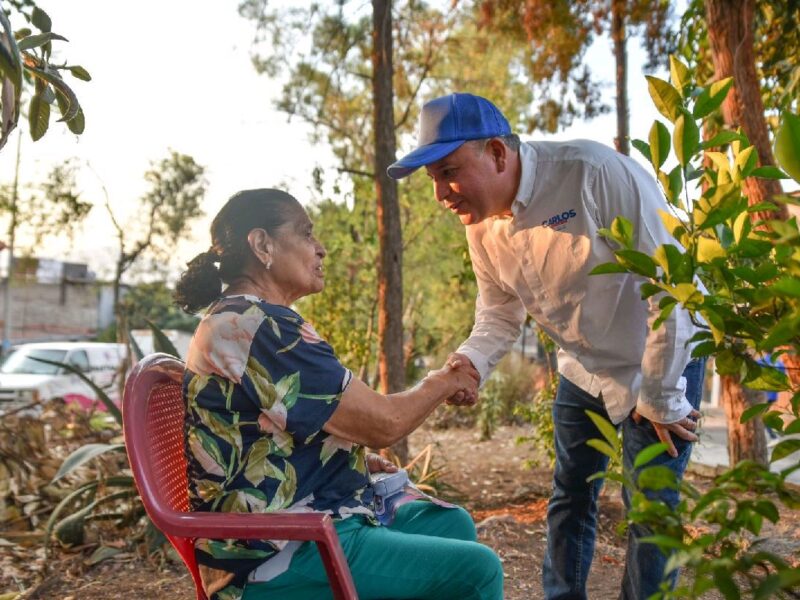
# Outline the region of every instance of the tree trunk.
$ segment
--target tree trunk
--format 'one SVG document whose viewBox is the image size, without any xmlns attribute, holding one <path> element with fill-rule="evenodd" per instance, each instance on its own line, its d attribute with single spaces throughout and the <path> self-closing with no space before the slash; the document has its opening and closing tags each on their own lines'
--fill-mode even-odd
<svg viewBox="0 0 800 600">
<path fill-rule="evenodd" d="M 733 129 L 741 127 L 756 150 L 760 165 L 775 165 L 770 143 L 768 128 L 764 116 L 765 112 L 761 96 L 761 88 L 756 68 L 753 44 L 754 28 L 753 22 L 754 10 L 754 0 L 706 0 L 705 4 L 708 35 L 717 80 L 733 76 L 734 85 L 722 106 L 722 112 L 726 125 Z M 751 205 L 761 203 L 782 192 L 781 184 L 776 180 L 749 178 L 744 183 L 744 191 Z M 752 214 L 753 220 L 774 219 L 788 219 L 788 212 L 784 204 L 776 211 L 761 211 Z"/>
<path fill-rule="evenodd" d="M 768 462 L 765 428 L 763 422 L 759 419 L 752 419 L 746 423 L 740 423 L 740 419 L 743 412 L 752 405 L 765 401 L 763 393 L 741 386 L 734 376 L 725 375 L 721 377 L 722 397 L 729 427 L 728 432 L 728 452 L 731 467 L 746 458 L 767 466 Z M 731 424 L 737 425 L 731 429 Z"/>
<path fill-rule="evenodd" d="M 611 35 L 613 42 L 616 70 L 616 100 L 617 134 L 615 138 L 615 146 L 617 151 L 626 155 L 630 155 L 629 140 L 629 118 L 627 88 L 627 62 L 626 39 L 626 0 L 612 0 Z"/>
<path fill-rule="evenodd" d="M 379 364 L 381 388 L 384 394 L 401 391 L 405 386 L 403 363 L 402 295 L 402 241 L 397 183 L 387 175 L 387 168 L 395 160 L 396 148 L 393 106 L 392 27 L 391 0 L 373 0 L 373 47 L 372 52 L 373 74 L 373 105 L 375 148 L 375 183 L 380 251 L 378 309 Z M 393 447 L 403 463 L 408 459 L 408 440 L 404 439 Z"/>
<path fill-rule="evenodd" d="M 774 165 L 762 100 L 760 83 L 757 75 L 753 45 L 754 28 L 753 24 L 754 0 L 706 0 L 705 4 L 708 35 L 717 80 L 733 76 L 735 84 L 722 106 L 722 112 L 725 123 L 731 129 L 741 128 L 757 151 L 759 165 Z M 745 457 L 766 464 L 767 452 L 764 426 L 760 421 L 752 420 L 746 424 L 739 423 L 739 416 L 755 393 L 739 386 L 734 380 L 724 376 L 721 400 L 728 416 L 729 454 L 732 465 Z M 750 205 L 765 201 L 782 192 L 780 183 L 775 180 L 749 178 L 744 181 L 743 189 Z M 788 214 L 785 204 L 777 210 L 752 213 L 751 218 L 755 221 L 770 219 L 788 219 Z"/>
</svg>

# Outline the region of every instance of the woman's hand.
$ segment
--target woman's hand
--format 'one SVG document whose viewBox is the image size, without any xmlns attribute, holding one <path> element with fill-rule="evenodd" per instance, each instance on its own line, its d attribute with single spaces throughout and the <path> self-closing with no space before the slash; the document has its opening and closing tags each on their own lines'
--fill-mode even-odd
<svg viewBox="0 0 800 600">
<path fill-rule="evenodd" d="M 392 473 L 398 470 L 397 466 L 389 460 L 378 454 L 372 453 L 368 453 L 366 456 L 366 460 L 367 468 L 369 473 L 384 472 Z"/>
</svg>

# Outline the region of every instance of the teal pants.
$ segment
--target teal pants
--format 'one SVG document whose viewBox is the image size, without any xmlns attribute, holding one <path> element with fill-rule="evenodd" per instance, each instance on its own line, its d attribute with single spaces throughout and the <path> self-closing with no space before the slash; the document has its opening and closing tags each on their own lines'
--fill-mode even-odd
<svg viewBox="0 0 800 600">
<path fill-rule="evenodd" d="M 337 523 L 336 528 L 355 583 L 360 600 L 394 599 L 479 600 L 497 600 L 503 598 L 503 573 L 500 561 L 491 549 L 477 542 L 474 524 L 469 514 L 461 508 L 447 509 L 422 500 L 400 506 L 392 526 L 377 527 L 367 524 L 362 516 L 355 516 Z M 306 542 L 296 552 L 287 571 L 268 582 L 247 584 L 242 600 L 260 600 L 275 599 L 288 600 L 332 598 L 326 573 L 314 542 Z"/>
</svg>

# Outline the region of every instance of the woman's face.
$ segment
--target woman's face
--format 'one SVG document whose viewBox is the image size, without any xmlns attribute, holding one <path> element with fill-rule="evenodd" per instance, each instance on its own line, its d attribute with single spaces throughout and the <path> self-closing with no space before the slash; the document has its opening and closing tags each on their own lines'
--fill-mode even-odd
<svg viewBox="0 0 800 600">
<path fill-rule="evenodd" d="M 324 276 L 322 262 L 327 253 L 323 246 L 313 235 L 313 224 L 303 209 L 299 208 L 291 219 L 279 228 L 272 237 L 273 243 L 271 255 L 272 263 L 270 269 L 270 275 L 273 283 L 292 302 L 304 296 L 322 291 L 324 287 Z"/>
</svg>

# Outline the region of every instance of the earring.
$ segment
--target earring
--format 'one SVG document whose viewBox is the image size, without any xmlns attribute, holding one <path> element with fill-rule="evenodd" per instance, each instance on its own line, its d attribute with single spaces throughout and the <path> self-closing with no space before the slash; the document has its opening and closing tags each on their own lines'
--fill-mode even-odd
<svg viewBox="0 0 800 600">
<path fill-rule="evenodd" d="M 270 259 L 265 265 L 266 270 L 269 271 L 271 268 L 272 264 L 272 260 Z"/>
</svg>

